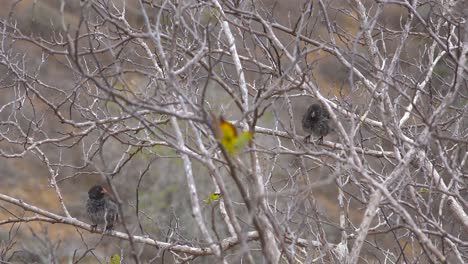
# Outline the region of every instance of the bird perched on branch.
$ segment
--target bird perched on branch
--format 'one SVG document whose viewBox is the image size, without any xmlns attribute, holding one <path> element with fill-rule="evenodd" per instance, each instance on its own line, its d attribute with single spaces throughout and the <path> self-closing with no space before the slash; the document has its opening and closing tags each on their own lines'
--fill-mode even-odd
<svg viewBox="0 0 468 264">
<path fill-rule="evenodd" d="M 318 143 L 323 143 L 323 137 L 329 133 L 331 129 L 329 125 L 329 118 L 330 120 L 329 112 L 322 105 L 318 104 L 312 104 L 307 110 L 303 116 L 302 121 L 302 126 L 304 131 L 310 134 L 305 137 L 306 142 L 310 139 L 311 135 L 318 138 Z"/>
<path fill-rule="evenodd" d="M 107 190 L 99 185 L 94 185 L 88 192 L 88 199 L 86 205 L 87 212 L 93 224 L 91 229 L 95 230 L 98 224 L 105 224 L 105 230 L 111 230 L 118 219 L 118 207 L 116 203 L 112 200 Z"/>
</svg>

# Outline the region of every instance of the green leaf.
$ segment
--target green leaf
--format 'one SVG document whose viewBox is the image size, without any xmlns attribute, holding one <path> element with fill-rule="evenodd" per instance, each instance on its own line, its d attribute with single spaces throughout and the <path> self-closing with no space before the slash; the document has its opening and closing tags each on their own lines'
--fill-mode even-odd
<svg viewBox="0 0 468 264">
<path fill-rule="evenodd" d="M 117 254 L 115 254 L 111 257 L 110 262 L 112 264 L 121 264 L 121 259 L 120 255 L 116 253 Z"/>
<path fill-rule="evenodd" d="M 249 132 L 243 132 L 242 134 L 237 137 L 234 147 L 234 153 L 238 154 L 253 137 L 253 135 Z"/>
</svg>

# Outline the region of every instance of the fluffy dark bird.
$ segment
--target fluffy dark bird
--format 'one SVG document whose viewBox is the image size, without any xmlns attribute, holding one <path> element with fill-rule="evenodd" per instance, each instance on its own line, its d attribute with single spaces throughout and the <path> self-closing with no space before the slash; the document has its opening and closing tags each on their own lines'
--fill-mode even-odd
<svg viewBox="0 0 468 264">
<path fill-rule="evenodd" d="M 311 135 L 318 138 L 318 143 L 323 143 L 323 137 L 327 135 L 330 131 L 329 121 L 330 117 L 328 111 L 323 107 L 319 104 L 312 104 L 307 110 L 304 115 L 302 119 L 302 126 L 304 131 L 310 134 L 305 137 L 305 141 L 310 140 Z"/>
<path fill-rule="evenodd" d="M 116 203 L 112 200 L 106 189 L 99 185 L 94 185 L 88 192 L 88 198 L 86 206 L 87 212 L 93 224 L 91 229 L 95 230 L 99 224 L 105 224 L 107 230 L 111 230 L 118 219 L 118 207 Z"/>
</svg>

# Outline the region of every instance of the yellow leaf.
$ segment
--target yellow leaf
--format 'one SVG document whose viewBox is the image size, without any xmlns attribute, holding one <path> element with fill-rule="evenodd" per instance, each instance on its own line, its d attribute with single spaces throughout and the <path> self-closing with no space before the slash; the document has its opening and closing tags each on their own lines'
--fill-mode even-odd
<svg viewBox="0 0 468 264">
<path fill-rule="evenodd" d="M 220 123 L 222 135 L 221 142 L 224 147 L 232 154 L 234 154 L 234 148 L 236 144 L 237 140 L 237 133 L 236 129 L 234 125 L 226 121 L 221 118 Z"/>
<path fill-rule="evenodd" d="M 116 253 L 117 254 L 114 254 L 111 258 L 111 259 L 110 263 L 113 264 L 121 264 L 121 259 L 120 255 Z"/>
<path fill-rule="evenodd" d="M 429 193 L 429 190 L 426 188 L 421 188 L 420 191 L 422 193 Z"/>
<path fill-rule="evenodd" d="M 207 204 L 208 204 L 214 201 L 218 201 L 220 198 L 221 194 L 219 193 L 211 193 L 209 197 L 205 200 L 203 201 Z"/>
<path fill-rule="evenodd" d="M 236 128 L 233 124 L 225 120 L 221 117 L 216 116 L 215 114 L 211 113 L 212 118 L 214 125 L 216 138 L 219 140 L 224 147 L 231 155 L 235 155 L 241 151 L 245 146 L 253 137 L 252 133 L 248 132 L 243 132 L 242 134 L 238 135 Z"/>
</svg>

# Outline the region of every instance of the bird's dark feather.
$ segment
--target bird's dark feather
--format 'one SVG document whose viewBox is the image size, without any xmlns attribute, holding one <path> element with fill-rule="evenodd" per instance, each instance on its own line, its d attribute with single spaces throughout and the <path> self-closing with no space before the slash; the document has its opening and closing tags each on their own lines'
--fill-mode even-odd
<svg viewBox="0 0 468 264">
<path fill-rule="evenodd" d="M 307 110 L 303 116 L 302 123 L 303 130 L 307 133 L 312 135 L 321 139 L 325 136 L 330 132 L 329 119 L 329 115 L 328 111 L 318 104 L 312 104 Z"/>
<path fill-rule="evenodd" d="M 91 189 L 89 193 L 89 197 L 86 204 L 86 209 L 92 223 L 95 226 L 102 224 L 106 224 L 106 229 L 112 229 L 114 224 L 118 221 L 118 208 L 116 203 L 111 199 L 109 195 L 105 193 L 101 196 L 93 195 Z"/>
</svg>

